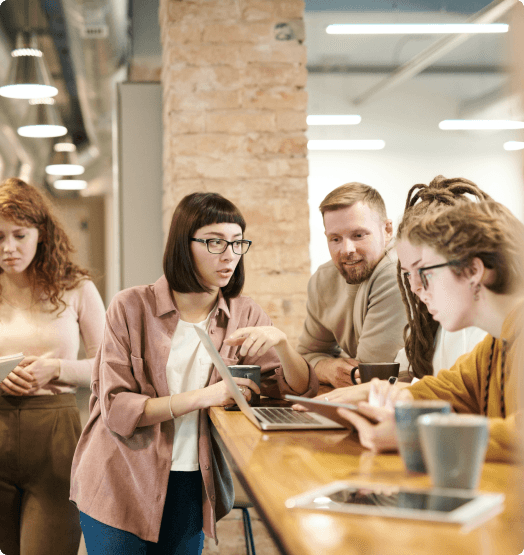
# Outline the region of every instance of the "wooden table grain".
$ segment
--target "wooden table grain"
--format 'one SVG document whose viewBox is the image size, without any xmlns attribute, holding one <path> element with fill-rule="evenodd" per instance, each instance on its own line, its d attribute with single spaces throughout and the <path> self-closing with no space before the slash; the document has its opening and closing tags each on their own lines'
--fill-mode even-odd
<svg viewBox="0 0 524 555">
<path fill-rule="evenodd" d="M 239 480 L 251 498 L 282 553 L 289 555 L 412 555 L 420 554 L 437 555 L 520 555 L 524 550 L 523 488 L 524 478 L 523 468 L 502 463 L 485 463 L 479 490 L 490 492 L 503 492 L 506 496 L 504 511 L 476 528 L 465 532 L 457 525 L 404 520 L 372 516 L 336 514 L 300 509 L 286 509 L 285 499 L 336 480 L 382 483 L 429 489 L 431 485 L 428 475 L 408 475 L 398 454 L 374 454 L 362 448 L 352 433 L 347 430 L 298 431 L 276 431 L 266 432 L 259 430 L 240 412 L 229 412 L 217 407 L 209 410 L 213 430 Z"/>
</svg>

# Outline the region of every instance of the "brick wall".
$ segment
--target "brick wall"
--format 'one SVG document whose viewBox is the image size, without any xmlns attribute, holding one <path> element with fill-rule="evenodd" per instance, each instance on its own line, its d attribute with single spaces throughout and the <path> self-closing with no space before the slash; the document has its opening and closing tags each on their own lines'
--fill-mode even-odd
<svg viewBox="0 0 524 555">
<path fill-rule="evenodd" d="M 247 221 L 246 238 L 255 241 L 246 258 L 247 278 L 244 293 L 254 298 L 295 344 L 305 317 L 306 287 L 309 276 L 309 221 L 307 200 L 306 91 L 306 50 L 303 41 L 304 0 L 160 0 L 160 17 L 162 49 L 162 78 L 164 97 L 164 184 L 163 225 L 166 232 L 175 206 L 184 195 L 197 191 L 219 192 L 237 204 Z"/>
</svg>

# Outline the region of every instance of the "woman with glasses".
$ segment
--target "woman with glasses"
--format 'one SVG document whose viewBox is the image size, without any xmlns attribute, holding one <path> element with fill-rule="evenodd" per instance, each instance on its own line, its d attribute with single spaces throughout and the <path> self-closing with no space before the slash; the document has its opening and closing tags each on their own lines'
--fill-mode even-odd
<svg viewBox="0 0 524 555">
<path fill-rule="evenodd" d="M 470 353 L 460 357 L 450 370 L 443 370 L 436 376 L 426 376 L 413 385 L 403 389 L 379 383 L 380 394 L 374 398 L 376 407 L 362 401 L 359 405 L 363 413 L 380 421 L 376 426 L 356 413 L 339 408 L 339 413 L 357 428 L 362 446 L 378 451 L 396 448 L 396 441 L 393 408 L 395 400 L 424 399 L 440 399 L 449 401 L 456 412 L 487 415 L 490 420 L 490 436 L 487 458 L 493 460 L 513 460 L 519 456 L 516 438 L 517 422 L 523 415 L 518 396 L 519 387 L 523 386 L 522 354 L 524 293 L 523 285 L 524 267 L 524 226 L 505 208 L 492 200 L 478 203 L 465 203 L 425 216 L 414 222 L 404 231 L 404 236 L 413 244 L 421 248 L 421 261 L 417 272 L 422 284 L 421 299 L 434 319 L 447 331 L 456 331 L 473 325 L 487 331 L 487 336 Z"/>
<path fill-rule="evenodd" d="M 395 360 L 400 366 L 398 387 L 404 387 L 426 375 L 437 375 L 440 370 L 450 368 L 460 356 L 471 351 L 485 336 L 486 332 L 476 327 L 469 327 L 452 332 L 445 330 L 432 316 L 420 297 L 423 289 L 417 270 L 421 262 L 421 246 L 412 244 L 406 237 L 405 232 L 412 224 L 428 214 L 433 214 L 448 207 L 463 203 L 493 200 L 474 183 L 464 178 L 446 178 L 439 174 L 428 184 L 415 184 L 408 193 L 405 210 L 397 230 L 395 245 L 398 257 L 397 278 L 402 297 L 406 310 L 408 322 L 404 330 L 405 348 L 400 350 Z M 354 402 L 367 398 L 372 386 L 368 383 L 346 388 L 339 388 L 323 397 L 335 402 Z M 374 382 L 371 396 L 379 395 Z"/>
<path fill-rule="evenodd" d="M 171 554 L 200 554 L 203 546 L 203 533 L 216 538 L 216 521 L 231 509 L 234 495 L 231 479 L 222 455 L 210 434 L 207 412 L 208 407 L 234 404 L 233 399 L 196 334 L 195 325 L 207 331 L 226 364 L 260 365 L 263 377 L 262 392 L 276 397 L 288 393 L 312 396 L 318 387 L 315 375 L 304 360 L 290 346 L 284 333 L 272 326 L 269 318 L 253 300 L 240 295 L 244 282 L 244 257 L 252 242 L 244 238 L 246 224 L 237 207 L 218 193 L 194 193 L 182 199 L 173 216 L 164 255 L 164 275 L 153 285 L 134 287 L 117 294 L 108 309 L 104 337 L 93 371 L 90 417 L 82 435 L 73 461 L 71 498 L 78 506 L 87 549 L 90 554 L 148 553 Z M 260 388 L 250 379 L 234 378 L 247 399 Z"/>
<path fill-rule="evenodd" d="M 403 216 L 398 226 L 396 240 L 396 249 L 399 259 L 397 273 L 400 291 L 406 308 L 408 322 L 404 331 L 405 347 L 398 353 L 396 361 L 401 363 L 399 378 L 403 381 L 410 382 L 412 377 L 418 379 L 426 375 L 436 375 L 442 369 L 450 368 L 459 356 L 471 351 L 475 345 L 485 337 L 485 331 L 475 327 L 469 327 L 453 332 L 447 331 L 434 319 L 421 299 L 422 285 L 417 271 L 421 260 L 421 246 L 413 245 L 405 236 L 405 231 L 409 225 L 429 213 L 435 213 L 447 207 L 461 203 L 492 199 L 474 183 L 464 178 L 455 178 L 447 179 L 440 175 L 433 179 L 429 185 L 416 184 L 409 191 Z"/>
</svg>

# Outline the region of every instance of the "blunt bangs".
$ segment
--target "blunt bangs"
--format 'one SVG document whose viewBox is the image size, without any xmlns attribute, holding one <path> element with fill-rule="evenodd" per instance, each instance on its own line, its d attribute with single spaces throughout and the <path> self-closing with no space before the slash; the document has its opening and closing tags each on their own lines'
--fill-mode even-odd
<svg viewBox="0 0 524 555">
<path fill-rule="evenodd" d="M 164 254 L 163 265 L 165 276 L 171 288 L 180 293 L 210 293 L 208 289 L 201 281 L 195 267 L 190 245 L 190 240 L 198 229 L 208 225 L 226 223 L 238 224 L 244 234 L 246 226 L 245 220 L 237 207 L 230 201 L 217 193 L 193 193 L 183 198 L 174 212 Z M 221 289 L 225 299 L 240 295 L 245 281 L 244 265 L 242 256 L 227 286 Z"/>
</svg>

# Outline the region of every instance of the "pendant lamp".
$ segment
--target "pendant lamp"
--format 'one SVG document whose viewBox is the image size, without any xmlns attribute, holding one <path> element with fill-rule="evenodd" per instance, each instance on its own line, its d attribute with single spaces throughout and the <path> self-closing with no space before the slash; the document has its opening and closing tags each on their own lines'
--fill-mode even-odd
<svg viewBox="0 0 524 555">
<path fill-rule="evenodd" d="M 20 31 L 17 36 L 16 43 L 16 47 L 11 53 L 11 61 L 6 80 L 6 84 L 0 88 L 0 95 L 8 98 L 25 99 L 51 97 L 57 95 L 58 89 L 52 85 L 51 79 L 43 58 L 42 52 L 38 47 L 36 35 L 29 31 Z"/>
<path fill-rule="evenodd" d="M 70 177 L 63 177 L 53 182 L 54 188 L 61 190 L 82 190 L 87 188 L 87 183 L 85 180 L 77 179 Z"/>
<path fill-rule="evenodd" d="M 63 136 L 67 134 L 67 128 L 62 125 L 54 104 L 54 99 L 50 98 L 43 98 L 39 99 L 33 99 L 29 100 L 29 108 L 23 122 L 22 126 L 18 128 L 18 134 L 25 137 L 42 138 L 50 138 Z"/>
<path fill-rule="evenodd" d="M 54 144 L 50 162 L 46 167 L 45 170 L 48 175 L 61 176 L 74 176 L 83 174 L 85 170 L 83 166 L 78 163 L 76 152 L 76 147 L 70 139 L 66 141 L 61 141 Z"/>
</svg>

